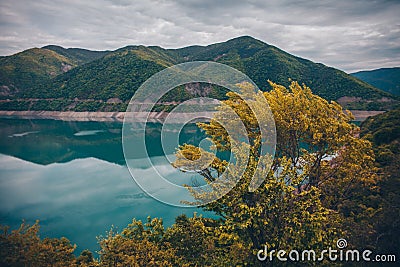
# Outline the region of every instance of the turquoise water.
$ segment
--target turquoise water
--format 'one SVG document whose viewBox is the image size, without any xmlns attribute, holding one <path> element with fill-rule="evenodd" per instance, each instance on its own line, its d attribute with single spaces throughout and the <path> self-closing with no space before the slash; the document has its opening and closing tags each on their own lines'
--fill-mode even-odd
<svg viewBox="0 0 400 267">
<path fill-rule="evenodd" d="M 36 219 L 40 219 L 41 237 L 66 237 L 73 243 L 78 245 L 77 253 L 86 248 L 95 251 L 99 249 L 96 236 L 103 235 L 114 225 L 118 230 L 124 228 L 133 218 L 145 220 L 147 216 L 163 218 L 166 226 L 171 225 L 179 214 L 185 213 L 189 216 L 196 212 L 211 216 L 198 209 L 173 207 L 159 202 L 147 196 L 136 184 L 128 172 L 123 155 L 121 143 L 121 132 L 122 124 L 118 122 L 69 122 L 49 120 L 0 119 L 0 223 L 9 225 L 13 228 L 18 227 L 23 219 L 32 224 Z M 172 153 L 174 148 L 164 152 L 160 144 L 160 124 L 148 124 L 147 140 L 149 155 L 154 163 L 164 158 L 164 153 Z M 180 135 L 180 143 L 191 143 L 196 144 L 204 137 L 195 125 L 189 125 Z M 145 168 L 142 173 L 152 178 Z"/>
</svg>

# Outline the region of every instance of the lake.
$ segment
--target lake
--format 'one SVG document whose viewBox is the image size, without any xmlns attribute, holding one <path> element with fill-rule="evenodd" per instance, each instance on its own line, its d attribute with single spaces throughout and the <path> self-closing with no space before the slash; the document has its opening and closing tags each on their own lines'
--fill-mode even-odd
<svg viewBox="0 0 400 267">
<path fill-rule="evenodd" d="M 78 244 L 77 253 L 87 248 L 93 251 L 99 250 L 96 236 L 105 235 L 112 225 L 119 231 L 134 219 L 146 220 L 147 216 L 163 218 L 165 226 L 173 225 L 175 217 L 183 213 L 191 216 L 195 212 L 209 216 L 213 215 L 196 208 L 182 208 L 170 206 L 153 199 L 143 192 L 132 178 L 125 164 L 121 142 L 122 122 L 74 122 L 51 120 L 8 119 L 3 117 L 0 121 L 0 223 L 10 225 L 13 229 L 18 227 L 24 218 L 30 224 L 40 219 L 41 237 L 66 237 L 74 244 Z M 146 132 L 147 149 L 152 161 L 164 163 L 164 155 L 173 153 L 175 148 L 169 148 L 169 151 L 163 151 L 160 142 L 160 123 L 148 124 L 148 132 Z M 194 124 L 186 126 L 179 136 L 179 143 L 188 143 L 197 144 L 204 136 Z M 142 173 L 151 179 L 151 174 L 144 169 Z"/>
</svg>

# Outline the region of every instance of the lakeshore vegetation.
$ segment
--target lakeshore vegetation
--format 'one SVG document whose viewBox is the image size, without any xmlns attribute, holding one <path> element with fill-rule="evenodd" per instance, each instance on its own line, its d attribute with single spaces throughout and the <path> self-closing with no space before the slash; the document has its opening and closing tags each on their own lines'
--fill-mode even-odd
<svg viewBox="0 0 400 267">
<path fill-rule="evenodd" d="M 76 247 L 65 238 L 39 238 L 39 222 L 32 225 L 22 224 L 20 228 L 12 230 L 3 225 L 0 235 L 0 266 L 257 266 L 264 266 L 257 259 L 256 252 L 266 246 L 270 249 L 292 250 L 312 249 L 319 251 L 334 246 L 339 238 L 346 238 L 350 249 L 369 249 L 377 253 L 396 254 L 399 250 L 399 171 L 400 110 L 396 109 L 368 119 L 359 127 L 351 123 L 352 115 L 344 111 L 340 105 L 312 93 L 310 87 L 293 82 L 286 86 L 270 82 L 271 90 L 263 93 L 269 104 L 275 119 L 277 134 L 277 151 L 270 170 L 264 170 L 265 181 L 255 192 L 249 192 L 248 187 L 256 165 L 259 159 L 260 135 L 258 123 L 239 94 L 227 93 L 224 103 L 236 111 L 249 133 L 251 155 L 246 170 L 237 184 L 230 192 L 217 201 L 201 206 L 205 210 L 214 211 L 219 218 L 205 218 L 195 214 L 191 217 L 178 216 L 172 226 L 164 227 L 162 218 L 149 218 L 144 222 L 135 220 L 120 232 L 112 229 L 99 239 L 100 249 L 98 253 L 85 250 L 77 257 L 73 253 Z M 232 149 L 227 134 L 216 121 L 198 124 L 222 151 Z M 195 160 L 200 158 L 202 150 L 196 146 L 184 145 L 179 148 L 174 167 L 183 168 L 180 156 Z M 199 171 L 208 183 L 226 169 L 226 162 L 216 157 L 212 165 Z M 188 185 L 196 200 L 201 201 L 208 198 L 207 192 L 197 193 Z M 234 152 L 239 165 L 244 156 L 239 150 Z M 274 260 L 275 267 L 287 264 Z M 330 266 L 331 262 L 323 262 L 318 265 Z M 299 263 L 306 265 L 315 264 L 311 261 Z M 335 155 L 327 160 L 326 155 Z"/>
</svg>

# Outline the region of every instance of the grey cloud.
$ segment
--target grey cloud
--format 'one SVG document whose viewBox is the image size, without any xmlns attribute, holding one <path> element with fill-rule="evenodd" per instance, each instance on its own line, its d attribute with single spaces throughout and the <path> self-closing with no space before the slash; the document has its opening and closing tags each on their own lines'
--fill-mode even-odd
<svg viewBox="0 0 400 267">
<path fill-rule="evenodd" d="M 204 45 L 225 40 L 242 35 L 250 35 L 276 46 L 290 53 L 348 71 L 400 65 L 400 23 L 397 17 L 400 12 L 400 1 L 339 0 L 335 1 L 324 0 L 320 1 L 279 0 L 267 1 L 255 0 L 251 1 L 227 0 L 220 1 L 208 0 L 201 1 L 185 0 L 158 0 L 154 1 L 102 0 L 97 1 L 59 0 L 15 1 L 5 0 L 0 3 L 0 55 L 6 55 L 35 46 L 39 47 L 48 44 L 56 44 L 68 47 L 80 47 L 99 50 L 114 49 L 131 44 L 159 45 L 168 49 L 197 44 Z"/>
</svg>

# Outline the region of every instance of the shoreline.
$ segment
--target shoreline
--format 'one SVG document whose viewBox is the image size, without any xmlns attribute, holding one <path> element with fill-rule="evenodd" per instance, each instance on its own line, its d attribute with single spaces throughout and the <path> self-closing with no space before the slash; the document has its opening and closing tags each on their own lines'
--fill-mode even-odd
<svg viewBox="0 0 400 267">
<path fill-rule="evenodd" d="M 68 121 L 123 121 L 124 117 L 124 112 L 77 112 L 47 111 L 0 111 L 0 117 L 4 118 L 27 119 L 48 119 Z"/>
<path fill-rule="evenodd" d="M 365 120 L 369 117 L 374 116 L 385 112 L 387 111 L 376 111 L 358 110 L 349 110 L 353 115 L 355 119 L 354 121 L 358 121 L 360 122 Z"/>
<path fill-rule="evenodd" d="M 107 122 L 112 121 L 123 122 L 125 117 L 125 112 L 85 112 L 63 111 L 0 111 L 0 118 L 29 119 L 49 119 L 67 121 L 90 121 Z M 165 121 L 168 116 L 168 121 L 172 123 L 184 121 L 193 118 L 197 119 L 206 118 L 210 118 L 214 112 L 179 113 L 155 112 L 150 112 L 149 118 L 146 118 L 147 112 L 134 112 L 129 118 L 134 122 L 158 121 L 161 122 Z"/>
<path fill-rule="evenodd" d="M 124 122 L 125 112 L 85 112 L 63 111 L 0 111 L 0 117 L 3 118 L 32 119 L 50 119 L 68 121 L 115 121 Z M 182 113 L 151 112 L 150 111 L 149 121 L 157 121 L 164 122 L 170 113 L 172 115 L 167 119 L 173 122 L 175 121 L 180 122 L 192 118 L 208 118 L 212 117 L 212 112 Z M 368 117 L 377 115 L 386 111 L 350 110 L 354 116 L 356 121 L 363 121 Z M 142 112 L 136 112 L 132 116 L 133 121 L 142 122 L 146 121 L 145 117 L 146 113 Z"/>
</svg>

